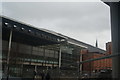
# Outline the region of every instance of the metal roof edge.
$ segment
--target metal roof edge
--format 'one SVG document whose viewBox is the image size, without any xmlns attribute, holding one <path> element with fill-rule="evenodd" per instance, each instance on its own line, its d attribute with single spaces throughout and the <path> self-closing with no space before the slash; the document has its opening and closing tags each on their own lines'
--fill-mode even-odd
<svg viewBox="0 0 120 80">
<path fill-rule="evenodd" d="M 19 21 L 15 19 L 2 15 L 3 16 L 0 16 L 1 17 L 11 20 L 15 22 L 22 23 L 20 24 L 26 25 L 30 27 L 35 28 L 39 30 L 41 30 L 48 33 L 58 36 L 63 38 L 67 38 L 61 35 L 60 36 L 58 32 L 57 34 L 57 32 L 45 29 L 36 27 L 30 24 L 25 23 L 21 21 Z"/>
</svg>

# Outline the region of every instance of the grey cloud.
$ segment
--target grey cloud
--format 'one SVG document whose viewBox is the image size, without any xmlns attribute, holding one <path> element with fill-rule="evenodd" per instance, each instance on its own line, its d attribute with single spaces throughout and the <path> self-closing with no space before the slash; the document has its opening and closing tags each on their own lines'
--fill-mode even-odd
<svg viewBox="0 0 120 80">
<path fill-rule="evenodd" d="M 44 2 L 38 3 L 29 3 L 31 2 L 25 3 L 25 2 L 23 3 L 19 2 L 21 3 L 17 3 L 13 2 L 15 3 L 3 3 L 3 8 L 7 8 L 7 9 L 11 10 L 11 11 L 15 17 L 16 14 L 16 16 L 20 14 L 21 16 L 24 15 L 22 16 L 27 15 L 24 17 L 29 17 L 27 18 L 33 17 L 42 19 L 43 18 L 56 18 L 60 17 L 73 18 L 77 18 L 79 16 L 88 15 L 86 14 L 92 15 L 96 15 L 94 14 L 98 13 L 96 14 L 101 13 L 101 10 L 104 11 L 108 10 L 105 8 L 106 9 L 102 8 L 105 7 L 100 5 L 103 3 L 98 3 L 92 2 L 86 3 L 82 2 L 76 3 L 77 2 L 73 3 L 64 3 L 66 2 L 62 3 L 64 2 L 54 3 L 42 3 Z"/>
<path fill-rule="evenodd" d="M 82 41 L 85 42 L 93 44 L 93 39 L 95 39 L 97 35 L 102 34 L 105 40 L 109 39 L 110 29 L 110 17 L 109 10 L 108 6 L 107 6 L 100 2 L 63 2 L 26 2 L 11 2 L 7 3 L 3 3 L 3 14 L 10 17 L 14 18 L 23 22 L 31 24 L 37 27 L 40 27 L 52 30 L 69 36 L 80 40 L 84 40 Z M 108 31 L 108 33 L 103 33 L 103 34 L 101 33 L 106 31 Z M 108 36 L 106 39 L 106 34 L 108 34 Z M 91 39 L 88 40 L 89 36 Z M 102 43 L 105 43 L 103 40 Z M 102 46 L 101 47 L 102 49 Z"/>
</svg>

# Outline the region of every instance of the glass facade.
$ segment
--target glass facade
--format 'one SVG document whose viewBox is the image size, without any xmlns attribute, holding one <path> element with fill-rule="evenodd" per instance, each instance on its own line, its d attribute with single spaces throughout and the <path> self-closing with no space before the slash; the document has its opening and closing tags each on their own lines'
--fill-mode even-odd
<svg viewBox="0 0 120 80">
<path fill-rule="evenodd" d="M 54 67 L 58 66 L 58 52 L 60 51 L 54 50 L 45 49 L 44 47 L 38 46 L 39 47 L 27 45 L 19 43 L 13 42 L 12 43 L 10 56 L 9 67 L 9 75 L 12 77 L 22 77 L 26 73 L 26 77 L 30 78 L 32 74 L 31 75 L 30 73 L 34 73 L 32 72 L 35 70 L 35 66 L 40 67 L 44 67 L 41 69 L 45 70 L 43 69 L 47 69 L 46 66 Z M 2 50 L 2 54 L 3 70 L 3 74 L 5 74 L 6 67 L 7 67 L 6 63 L 7 61 L 8 45 L 8 41 L 3 40 L 2 45 L 3 49 Z M 28 73 L 30 74 L 28 75 L 30 76 L 27 76 L 27 72 Z M 25 72 L 23 72 L 24 70 Z"/>
<path fill-rule="evenodd" d="M 44 70 L 45 71 L 49 70 L 51 73 L 52 77 L 67 77 L 69 76 L 70 78 L 72 74 L 72 77 L 77 77 L 79 68 L 79 66 L 77 62 L 79 61 L 79 55 L 80 53 L 78 51 L 76 52 L 75 48 L 69 46 L 71 45 L 62 45 L 62 44 L 58 46 L 54 45 L 48 46 L 33 46 L 19 43 L 15 42 L 12 42 L 11 50 L 10 54 L 9 69 L 9 77 L 17 77 L 28 78 L 32 78 L 34 74 L 33 74 L 35 69 L 39 73 L 40 73 Z M 7 61 L 8 47 L 8 41 L 3 40 L 2 45 L 3 49 L 2 50 L 2 54 L 3 74 L 6 75 Z M 59 64 L 59 54 L 61 48 L 61 65 L 60 70 L 58 66 Z M 55 48 L 56 47 L 58 48 Z"/>
<path fill-rule="evenodd" d="M 28 25 L 11 20 L 12 19 L 3 18 L 2 29 L 2 69 L 3 77 L 6 77 L 7 75 L 10 77 L 30 78 L 32 78 L 34 77 L 34 71 L 37 71 L 37 73 L 40 73 L 44 71 L 46 72 L 49 71 L 51 76 L 55 78 L 62 77 L 71 77 L 71 74 L 74 78 L 79 72 L 79 66 L 78 62 L 79 60 L 80 48 L 78 49 L 77 50 L 76 46 L 68 43 L 66 38 L 62 36 L 54 34 L 54 33 L 38 29 L 35 28 Z M 10 42 L 11 44 L 11 45 L 9 44 Z"/>
</svg>

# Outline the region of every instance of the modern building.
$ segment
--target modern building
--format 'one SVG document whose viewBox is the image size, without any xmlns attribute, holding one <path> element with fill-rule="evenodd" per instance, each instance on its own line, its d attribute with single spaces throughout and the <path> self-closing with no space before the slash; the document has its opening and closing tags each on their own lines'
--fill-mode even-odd
<svg viewBox="0 0 120 80">
<path fill-rule="evenodd" d="M 50 47 L 45 47 L 51 45 L 59 46 L 58 43 L 59 45 L 62 41 L 60 40 L 64 40 L 64 38 L 60 36 L 50 33 L 49 33 L 46 31 L 35 28 L 30 26 L 23 23 L 18 22 L 8 18 L 2 17 L 2 53 L 2 62 L 3 76 L 5 75 L 9 75 L 8 77 L 32 78 L 34 76 L 34 72 L 35 70 L 39 72 L 38 73 L 41 71 L 46 70 L 49 68 L 54 68 L 58 67 L 59 63 L 59 51 L 60 53 L 59 47 L 54 48 Z"/>
<path fill-rule="evenodd" d="M 61 76 L 67 77 L 73 75 L 71 76 L 76 77 L 78 74 L 79 65 L 78 60 L 80 55 L 78 54 L 80 53 L 76 53 L 78 49 L 79 50 L 80 50 L 84 47 L 80 46 L 78 46 L 73 43 L 73 44 L 67 42 L 65 37 L 56 33 L 55 32 L 43 29 L 38 29 L 30 25 L 28 25 L 6 17 L 2 17 L 2 66 L 3 76 L 10 78 L 12 77 L 23 78 L 33 78 L 34 76 L 34 71 L 37 71 L 37 73 L 40 73 L 44 71 L 45 73 L 49 71 L 50 72 L 52 77 L 57 78 Z M 7 75 L 9 76 L 6 76 Z"/>
<path fill-rule="evenodd" d="M 46 73 L 46 72 L 50 72 L 50 75 L 54 78 L 63 78 L 78 78 L 80 71 L 81 73 L 82 68 L 80 65 L 81 58 L 82 58 L 80 53 L 82 49 L 86 49 L 90 51 L 88 52 L 95 52 L 104 53 L 105 51 L 101 49 L 94 47 L 90 45 L 74 39 L 55 32 L 40 28 L 35 28 L 34 26 L 23 23 L 24 22 L 17 21 L 13 19 L 2 16 L 2 59 L 2 69 L 3 77 L 11 78 L 15 77 L 16 78 L 33 78 L 34 76 L 34 71 L 38 73 L 38 77 L 37 75 L 38 79 L 40 76 L 39 74 L 43 72 Z"/>
</svg>

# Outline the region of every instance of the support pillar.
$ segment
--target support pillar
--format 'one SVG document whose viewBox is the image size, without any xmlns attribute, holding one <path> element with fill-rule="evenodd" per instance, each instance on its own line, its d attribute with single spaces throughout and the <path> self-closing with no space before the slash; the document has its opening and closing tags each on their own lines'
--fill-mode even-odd
<svg viewBox="0 0 120 80">
<path fill-rule="evenodd" d="M 82 73 L 82 65 L 84 64 L 80 64 L 80 76 Z M 83 59 L 82 53 L 80 53 L 80 62 L 82 62 L 82 57 Z"/>
<path fill-rule="evenodd" d="M 120 2 L 110 2 L 109 5 L 110 5 L 111 17 L 111 28 L 112 32 L 111 30 L 112 34 L 112 54 L 120 54 Z M 118 57 L 113 57 L 112 60 L 112 69 L 113 71 L 112 72 L 113 78 L 119 78 L 120 80 L 120 56 L 116 56 Z"/>
<path fill-rule="evenodd" d="M 9 41 L 8 49 L 7 62 L 7 67 L 6 71 L 7 79 L 8 80 L 9 76 L 9 64 L 10 56 L 11 48 L 12 36 L 12 30 L 10 30 L 10 34 Z"/>
<path fill-rule="evenodd" d="M 59 56 L 59 66 L 58 64 L 59 70 L 59 80 L 60 80 L 60 74 L 61 62 L 61 47 L 60 45 Z"/>
<path fill-rule="evenodd" d="M 0 17 L 0 71 L 1 69 L 0 74 L 0 80 L 2 79 L 2 17 Z"/>
<path fill-rule="evenodd" d="M 61 49 L 60 47 L 59 56 L 59 69 L 61 66 Z"/>
</svg>

